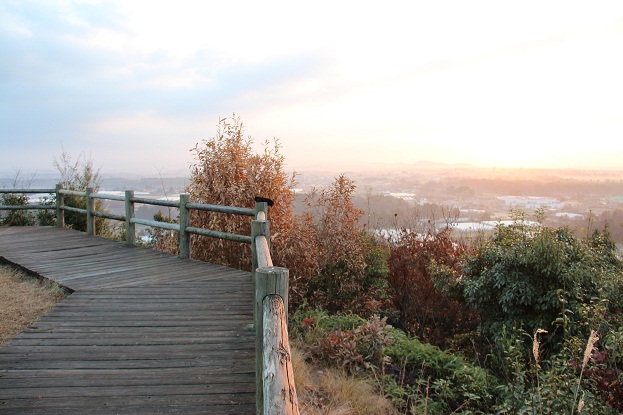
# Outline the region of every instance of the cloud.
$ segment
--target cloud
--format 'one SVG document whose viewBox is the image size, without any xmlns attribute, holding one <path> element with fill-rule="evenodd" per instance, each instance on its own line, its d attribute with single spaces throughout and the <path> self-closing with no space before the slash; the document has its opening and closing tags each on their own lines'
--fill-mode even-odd
<svg viewBox="0 0 623 415">
<path fill-rule="evenodd" d="M 213 133 L 218 117 L 238 113 L 255 137 L 279 137 L 291 158 L 304 161 L 311 156 L 324 160 L 345 158 L 345 149 L 357 146 L 357 159 L 407 160 L 423 153 L 443 157 L 477 156 L 495 160 L 495 149 L 489 154 L 481 149 L 491 143 L 520 141 L 531 147 L 547 140 L 565 140 L 577 148 L 586 136 L 616 137 L 621 128 L 619 118 L 623 114 L 620 51 L 623 4 L 589 8 L 564 2 L 508 4 L 495 1 L 432 3 L 390 2 L 369 7 L 360 3 L 319 1 L 312 4 L 239 2 L 235 7 L 226 2 L 76 1 L 65 0 L 57 2 L 9 1 L 0 2 L 0 127 L 15 155 L 29 146 L 47 153 L 63 144 L 70 150 L 92 151 L 108 163 L 137 163 L 136 153 L 121 162 L 118 147 L 127 146 L 133 153 L 155 147 L 149 158 L 188 160 L 188 149 L 199 139 Z M 371 149 L 375 143 L 383 143 L 383 151 Z M 0 156 L 0 164 L 7 163 L 6 152 Z"/>
</svg>

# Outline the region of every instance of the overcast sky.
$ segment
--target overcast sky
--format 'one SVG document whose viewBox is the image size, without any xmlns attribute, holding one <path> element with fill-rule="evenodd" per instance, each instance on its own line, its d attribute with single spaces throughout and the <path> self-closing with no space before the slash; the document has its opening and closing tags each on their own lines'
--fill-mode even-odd
<svg viewBox="0 0 623 415">
<path fill-rule="evenodd" d="M 421 160 L 505 167 L 623 167 L 623 1 L 403 1 L 399 2 L 299 1 L 59 1 L 0 0 L 0 171 L 20 169 L 52 169 L 52 160 L 65 148 L 69 153 L 90 155 L 103 172 L 134 171 L 153 173 L 188 169 L 195 144 L 214 135 L 219 117 L 238 114 L 256 143 L 279 138 L 290 169 L 321 168 L 348 169 L 358 165 L 414 163 Z"/>
</svg>

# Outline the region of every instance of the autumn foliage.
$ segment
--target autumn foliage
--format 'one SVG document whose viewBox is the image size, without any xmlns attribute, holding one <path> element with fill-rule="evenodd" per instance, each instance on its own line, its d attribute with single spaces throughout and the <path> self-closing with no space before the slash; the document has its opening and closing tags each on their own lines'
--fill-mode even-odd
<svg viewBox="0 0 623 415">
<path fill-rule="evenodd" d="M 422 234 L 405 229 L 400 230 L 397 237 L 391 242 L 391 252 L 388 263 L 389 269 L 388 281 L 392 289 L 392 303 L 398 312 L 397 326 L 410 333 L 433 344 L 442 345 L 451 336 L 475 328 L 475 315 L 462 304 L 451 299 L 435 287 L 435 278 L 431 265 L 441 266 L 448 270 L 459 270 L 461 258 L 466 249 L 465 245 L 455 242 L 451 237 L 451 230 L 447 227 L 439 232 Z"/>
<path fill-rule="evenodd" d="M 229 206 L 252 207 L 254 196 L 268 197 L 276 203 L 269 210 L 272 258 L 274 263 L 289 267 L 291 282 L 291 304 L 295 307 L 303 302 L 333 311 L 352 309 L 365 314 L 380 310 L 386 303 L 384 294 L 387 250 L 362 231 L 358 224 L 363 212 L 353 205 L 352 195 L 356 187 L 346 176 L 339 176 L 329 188 L 313 190 L 306 200 L 308 210 L 300 215 L 293 215 L 291 209 L 294 198 L 295 175 L 285 174 L 284 161 L 278 142 L 264 144 L 263 153 L 257 155 L 253 150 L 251 137 L 245 136 L 243 125 L 238 117 L 220 119 L 216 135 L 192 149 L 196 162 L 192 167 L 189 191 L 192 202 Z M 191 257 L 248 271 L 251 265 L 250 248 L 243 244 L 193 235 Z M 243 235 L 250 235 L 250 218 L 207 212 L 191 212 L 191 226 Z"/>
<path fill-rule="evenodd" d="M 284 160 L 278 142 L 265 142 L 262 154 L 256 154 L 253 150 L 251 137 L 244 135 L 244 127 L 239 118 L 234 115 L 230 118 L 221 118 L 219 122 L 216 135 L 192 149 L 196 160 L 191 169 L 191 183 L 188 188 L 192 202 L 217 205 L 254 208 L 254 196 L 262 196 L 272 199 L 276 204 L 270 209 L 269 218 L 274 232 L 286 232 L 291 223 L 291 207 L 294 196 L 292 192 L 294 177 L 285 173 Z M 235 268 L 250 270 L 251 262 L 250 247 L 239 243 L 193 235 L 191 257 L 197 259 L 230 266 Z M 250 235 L 250 218 L 209 212 L 193 211 L 191 215 L 191 226 L 241 235 Z M 279 244 L 279 239 L 275 237 L 275 242 Z"/>
<path fill-rule="evenodd" d="M 294 219 L 295 227 L 304 233 L 291 233 L 289 240 L 302 250 L 303 255 L 312 254 L 299 259 L 297 251 L 286 259 L 288 264 L 294 264 L 293 281 L 294 303 L 300 302 L 304 298 L 310 306 L 321 307 L 332 312 L 350 310 L 365 315 L 378 311 L 386 306 L 385 297 L 387 267 L 385 263 L 387 255 L 387 249 L 379 244 L 362 230 L 358 224 L 363 212 L 353 205 L 352 195 L 356 188 L 353 182 L 341 174 L 330 187 L 320 190 L 314 189 L 306 200 L 308 211 Z M 296 264 L 306 263 L 306 269 L 298 268 Z"/>
</svg>

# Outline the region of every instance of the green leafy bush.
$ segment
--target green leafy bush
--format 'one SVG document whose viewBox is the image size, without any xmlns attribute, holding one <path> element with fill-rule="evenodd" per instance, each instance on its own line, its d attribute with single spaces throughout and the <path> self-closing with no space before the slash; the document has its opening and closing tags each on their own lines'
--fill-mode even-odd
<svg viewBox="0 0 623 415">
<path fill-rule="evenodd" d="M 540 350 L 542 342 L 550 334 L 543 330 L 537 331 L 532 337 L 523 331 L 516 329 L 508 330 L 504 327 L 498 343 L 501 351 L 500 359 L 496 362 L 504 371 L 504 382 L 498 389 L 498 398 L 492 410 L 499 414 L 595 414 L 612 415 L 620 413 L 621 399 L 620 376 L 611 371 L 606 371 L 604 362 L 608 358 L 595 346 L 599 339 L 594 330 L 588 338 L 572 337 L 567 339 L 558 353 L 543 357 Z M 527 358 L 524 352 L 525 337 L 531 338 L 532 346 L 532 355 Z"/>
<path fill-rule="evenodd" d="M 540 225 L 534 226 L 518 217 L 511 226 L 498 226 L 493 236 L 473 253 L 464 258 L 459 277 L 453 269 L 437 266 L 438 284 L 480 313 L 483 338 L 478 356 L 486 356 L 486 367 L 503 380 L 495 406 L 496 413 L 587 413 L 610 414 L 621 407 L 623 373 L 620 359 L 621 339 L 616 334 L 621 325 L 621 310 L 623 266 L 617 256 L 615 246 L 607 232 L 596 232 L 584 239 L 579 239 L 567 228 L 554 229 Z"/>
<path fill-rule="evenodd" d="M 488 413 L 494 402 L 496 388 L 500 382 L 486 370 L 470 363 L 460 356 L 444 351 L 433 345 L 421 342 L 416 338 L 410 337 L 398 330 L 392 330 L 394 341 L 387 349 L 386 355 L 391 363 L 384 366 L 385 375 L 383 379 L 394 392 L 398 392 L 398 402 L 413 414 L 423 413 L 426 407 L 429 414 L 467 413 Z"/>
<path fill-rule="evenodd" d="M 37 210 L 36 213 L 31 210 L 10 210 L 8 211 L 0 212 L 0 226 L 32 226 L 36 225 L 45 226 L 53 226 L 55 223 L 55 215 L 50 210 Z M 29 202 L 29 197 L 25 194 L 4 193 L 0 197 L 0 205 L 15 206 L 26 206 Z M 38 204 L 51 206 L 54 202 L 53 198 L 44 197 Z"/>
<path fill-rule="evenodd" d="M 566 337 L 575 335 L 588 336 L 591 329 L 607 323 L 609 318 L 616 318 L 610 311 L 620 308 L 622 264 L 617 260 L 607 235 L 600 234 L 586 240 L 580 240 L 567 228 L 554 229 L 543 226 L 532 226 L 521 220 L 516 220 L 511 226 L 497 226 L 494 236 L 472 255 L 465 258 L 460 279 L 446 271 L 446 279 L 441 278 L 439 286 L 454 291 L 467 306 L 478 311 L 481 319 L 481 328 L 486 337 L 495 342 L 502 332 L 502 327 L 518 327 L 531 334 L 539 329 L 546 329 L 550 334 L 544 347 L 558 349 Z"/>
<path fill-rule="evenodd" d="M 25 210 L 9 210 L 0 217 L 0 225 L 5 226 L 32 226 L 36 224 L 36 220 L 35 216 L 31 211 Z M 28 196 L 24 194 L 15 194 L 8 193 L 0 195 L 0 204 L 10 206 L 24 206 L 28 204 Z"/>
</svg>

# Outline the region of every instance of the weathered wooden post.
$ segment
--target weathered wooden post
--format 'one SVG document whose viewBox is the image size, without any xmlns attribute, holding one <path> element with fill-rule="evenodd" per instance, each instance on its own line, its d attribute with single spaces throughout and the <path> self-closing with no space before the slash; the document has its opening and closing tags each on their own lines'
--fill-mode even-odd
<svg viewBox="0 0 623 415">
<path fill-rule="evenodd" d="M 262 235 L 266 237 L 269 247 L 270 245 L 270 228 L 267 219 L 268 205 L 272 206 L 273 202 L 269 199 L 259 197 L 255 197 L 255 220 L 252 221 L 251 226 L 251 235 L 252 241 L 251 245 L 252 255 L 252 278 L 255 274 L 256 268 L 260 266 L 257 255 L 256 242 L 255 244 L 256 237 Z"/>
<path fill-rule="evenodd" d="M 268 295 L 263 302 L 263 324 L 264 328 L 263 337 L 263 368 L 262 375 L 264 400 L 263 405 L 263 415 L 299 415 L 297 396 L 293 371 L 287 324 L 287 314 L 283 298 L 278 295 Z"/>
<path fill-rule="evenodd" d="M 263 413 L 264 402 L 263 393 L 263 360 L 264 352 L 263 331 L 264 299 L 268 296 L 273 295 L 277 295 L 283 299 L 283 305 L 285 314 L 287 317 L 288 301 L 289 270 L 286 268 L 270 266 L 272 267 L 260 267 L 255 270 L 255 292 L 254 323 L 256 335 L 256 400 L 258 413 Z"/>
<path fill-rule="evenodd" d="M 263 266 L 270 265 L 268 264 L 260 264 L 258 257 L 258 250 L 256 240 L 258 236 L 262 236 L 266 237 L 267 250 L 270 246 L 270 225 L 269 221 L 261 219 L 251 221 L 251 234 L 252 242 L 251 246 L 252 252 L 252 276 L 255 275 L 255 271 L 258 267 Z M 262 217 L 264 215 L 262 211 L 258 215 L 258 217 Z"/>
<path fill-rule="evenodd" d="M 64 212 L 63 208 L 64 204 L 64 195 L 60 192 L 63 188 L 63 185 L 59 183 L 60 184 L 56 184 L 56 217 L 57 227 L 64 228 Z"/>
<path fill-rule="evenodd" d="M 134 197 L 134 190 L 125 190 L 125 208 L 126 230 L 126 243 L 129 245 L 135 245 L 135 224 L 131 222 L 134 217 L 134 204 L 132 200 Z"/>
<path fill-rule="evenodd" d="M 186 205 L 190 200 L 190 194 L 180 194 L 179 212 L 179 216 L 180 228 L 179 233 L 180 253 L 179 255 L 181 259 L 190 259 L 190 233 L 186 232 L 186 228 L 190 225 L 190 217 L 188 209 Z"/>
<path fill-rule="evenodd" d="M 93 212 L 93 202 L 91 196 L 93 192 L 93 188 L 88 186 L 85 190 L 86 204 L 86 215 L 87 227 L 86 231 L 87 235 L 95 235 L 95 226 Z"/>
<path fill-rule="evenodd" d="M 266 216 L 268 212 L 268 205 L 272 206 L 273 204 L 272 200 L 266 198 L 260 197 L 256 197 L 255 200 L 255 209 L 256 217 L 259 212 L 263 212 Z M 267 220 L 267 217 L 263 218 Z"/>
</svg>

